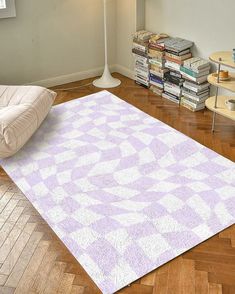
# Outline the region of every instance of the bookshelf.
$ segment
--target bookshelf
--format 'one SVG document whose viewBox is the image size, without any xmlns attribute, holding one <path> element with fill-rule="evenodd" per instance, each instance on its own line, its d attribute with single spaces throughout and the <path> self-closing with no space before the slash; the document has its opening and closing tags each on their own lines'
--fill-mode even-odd
<svg viewBox="0 0 235 294">
<path fill-rule="evenodd" d="M 235 75 L 234 73 L 230 73 L 231 79 L 227 81 L 220 81 L 220 79 L 213 76 L 213 74 L 209 75 L 208 78 L 208 82 L 212 85 L 216 87 L 216 95 L 212 97 L 209 97 L 206 101 L 206 106 L 209 110 L 213 111 L 212 132 L 214 132 L 215 128 L 216 115 L 218 114 L 223 116 L 232 120 L 235 120 L 235 111 L 232 111 L 228 110 L 225 104 L 226 100 L 227 100 L 232 97 L 226 96 L 219 96 L 219 89 L 222 88 L 230 91 L 234 93 L 235 93 Z M 229 67 L 230 68 L 235 69 L 235 63 L 233 60 L 232 55 L 232 51 L 219 51 L 221 52 L 217 52 L 213 53 L 210 57 L 210 60 L 215 63 L 218 64 L 218 77 L 221 70 L 221 66 Z"/>
</svg>

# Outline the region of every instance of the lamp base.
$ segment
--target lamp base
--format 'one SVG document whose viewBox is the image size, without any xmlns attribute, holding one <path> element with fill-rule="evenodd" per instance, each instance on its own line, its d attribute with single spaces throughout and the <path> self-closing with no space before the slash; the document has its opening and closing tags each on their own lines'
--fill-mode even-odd
<svg viewBox="0 0 235 294">
<path fill-rule="evenodd" d="M 113 78 L 108 68 L 108 66 L 105 66 L 104 72 L 101 78 L 94 80 L 93 83 L 94 86 L 100 88 L 113 88 L 118 86 L 122 83 L 121 82 L 119 79 Z"/>
</svg>

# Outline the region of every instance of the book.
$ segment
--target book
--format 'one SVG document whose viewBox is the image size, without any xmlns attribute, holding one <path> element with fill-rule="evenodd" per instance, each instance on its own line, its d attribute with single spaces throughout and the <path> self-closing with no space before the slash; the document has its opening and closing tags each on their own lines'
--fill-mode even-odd
<svg viewBox="0 0 235 294">
<path fill-rule="evenodd" d="M 142 81 L 135 80 L 135 83 L 147 89 L 149 88 L 149 85 L 146 84 L 141 82 Z"/>
<path fill-rule="evenodd" d="M 141 76 L 147 79 L 149 78 L 149 72 L 146 72 L 139 69 L 135 69 L 136 76 L 137 75 Z"/>
<path fill-rule="evenodd" d="M 147 81 L 148 83 L 149 79 L 149 76 L 146 76 L 140 73 L 141 72 L 136 72 L 135 70 L 135 77 L 144 80 L 142 81 Z"/>
<path fill-rule="evenodd" d="M 163 51 L 165 48 L 165 41 L 170 38 L 169 37 L 167 34 L 153 34 L 149 40 L 149 47 L 158 49 Z"/>
<path fill-rule="evenodd" d="M 200 84 L 200 85 L 192 81 L 188 81 L 186 80 L 183 84 L 184 87 L 191 90 L 195 92 L 199 92 L 205 90 L 205 89 L 209 89 L 210 85 L 208 82 L 207 82 Z"/>
<path fill-rule="evenodd" d="M 137 63 L 135 66 L 135 69 L 140 70 L 144 72 L 149 72 L 149 66 L 144 66 L 140 64 Z"/>
<path fill-rule="evenodd" d="M 184 75 L 184 73 L 196 78 L 203 77 L 201 76 L 209 75 L 210 70 L 204 70 L 199 72 L 195 72 L 191 69 L 187 68 L 183 66 L 182 67 L 181 65 L 180 70 Z"/>
<path fill-rule="evenodd" d="M 196 92 L 184 87 L 181 89 L 188 93 L 196 96 L 200 96 L 205 94 L 209 95 L 209 88 L 206 89 L 201 91 Z"/>
<path fill-rule="evenodd" d="M 135 75 L 135 80 L 136 80 L 143 83 L 147 85 L 149 85 L 149 80 L 145 78 L 140 76 L 141 75 Z"/>
<path fill-rule="evenodd" d="M 169 38 L 169 39 L 165 41 L 165 48 L 174 52 L 179 52 L 183 51 L 192 47 L 194 43 L 188 40 L 187 40 L 180 38 Z"/>
<path fill-rule="evenodd" d="M 153 34 L 154 33 L 144 30 L 139 30 L 141 31 L 136 31 L 138 32 L 134 33 L 133 38 L 135 40 L 145 41 L 149 41 L 149 40 Z"/>
<path fill-rule="evenodd" d="M 155 44 L 149 43 L 149 48 L 155 50 L 159 50 L 163 52 L 164 50 L 165 52 L 165 48 L 164 43 Z"/>
<path fill-rule="evenodd" d="M 205 107 L 205 105 L 198 105 L 197 107 L 193 107 L 190 105 L 186 103 L 185 102 L 183 99 L 181 99 L 180 104 L 184 107 L 190 110 L 191 111 L 195 112 L 198 111 L 203 110 Z"/>
<path fill-rule="evenodd" d="M 161 59 L 151 58 L 150 57 L 149 62 L 151 65 L 156 65 L 162 68 L 163 67 L 165 66 L 165 60 Z"/>
<path fill-rule="evenodd" d="M 182 86 L 184 81 L 184 79 L 178 77 L 172 76 L 170 72 L 166 73 L 165 72 L 164 78 L 165 76 L 165 80 L 175 84 L 179 86 Z"/>
<path fill-rule="evenodd" d="M 146 70 L 148 70 L 150 67 L 150 65 L 144 62 L 138 60 L 136 61 L 135 62 L 135 67 L 142 68 Z"/>
<path fill-rule="evenodd" d="M 203 95 L 201 96 L 197 96 L 189 93 L 183 90 L 182 93 L 182 95 L 186 98 L 190 99 L 191 101 L 198 102 L 203 102 L 208 98 L 208 94 Z"/>
<path fill-rule="evenodd" d="M 170 61 L 166 61 L 165 66 L 166 68 L 171 69 L 175 71 L 181 72 L 180 71 L 180 65 L 176 63 Z"/>
<path fill-rule="evenodd" d="M 182 73 L 182 77 L 191 81 L 193 81 L 197 83 L 198 84 L 200 84 L 206 82 L 207 80 L 208 75 L 203 76 L 198 78 L 193 77 L 185 73 L 181 72 Z"/>
<path fill-rule="evenodd" d="M 145 46 L 141 44 L 137 43 L 134 42 L 133 45 L 133 49 L 139 50 L 145 53 L 149 52 L 148 51 L 148 46 Z"/>
<path fill-rule="evenodd" d="M 204 109 L 205 107 L 205 102 L 199 103 L 190 101 L 183 96 L 181 98 L 181 102 L 185 104 L 190 106 L 195 109 L 203 107 Z"/>
<path fill-rule="evenodd" d="M 150 48 L 148 51 L 149 55 L 148 53 L 149 57 L 155 58 L 154 57 L 161 59 L 164 58 L 165 55 L 163 51 L 155 50 L 154 50 Z"/>
<path fill-rule="evenodd" d="M 143 52 L 143 51 L 133 48 L 132 50 L 132 54 L 133 53 L 140 56 L 148 58 L 148 54 Z"/>
<path fill-rule="evenodd" d="M 150 68 L 150 73 L 158 77 L 163 78 L 164 78 L 164 74 L 165 76 L 164 72 L 155 71 L 151 69 Z"/>
<path fill-rule="evenodd" d="M 182 78 L 182 74 L 178 71 L 170 70 L 169 73 L 171 76 L 179 78 Z"/>
<path fill-rule="evenodd" d="M 162 84 L 157 81 L 156 81 L 150 79 L 150 85 L 156 86 L 157 87 L 161 89 L 165 88 L 164 87 L 163 84 Z"/>
<path fill-rule="evenodd" d="M 159 66 L 154 64 L 150 64 L 150 69 L 156 72 L 162 73 L 163 74 L 167 72 L 169 72 L 169 70 L 165 68 L 163 68 Z"/>
<path fill-rule="evenodd" d="M 198 70 L 197 71 L 207 68 L 206 69 L 210 68 L 210 64 L 209 61 L 203 59 L 199 57 L 195 57 L 188 59 L 184 61 L 183 66 L 184 64 L 184 67 L 194 70 Z"/>
<path fill-rule="evenodd" d="M 172 58 L 176 60 L 183 61 L 192 57 L 192 53 L 187 53 L 183 55 L 179 56 L 168 52 L 166 52 L 165 56 L 168 57 Z"/>
<path fill-rule="evenodd" d="M 177 52 L 170 50 L 166 50 L 168 49 L 164 50 L 168 53 L 172 54 L 176 56 L 182 56 L 191 52 L 191 50 L 189 49 L 184 50 Z"/>
<path fill-rule="evenodd" d="M 178 97 L 181 95 L 181 88 L 178 86 L 174 84 L 169 82 L 165 82 L 164 85 L 164 89 L 165 91 L 170 93 Z"/>
<path fill-rule="evenodd" d="M 163 89 L 160 89 L 160 88 L 153 85 L 151 85 L 150 88 L 151 91 L 157 95 L 161 96 L 163 92 Z"/>
<path fill-rule="evenodd" d="M 179 60 L 176 59 L 168 56 L 167 56 L 164 58 L 168 61 L 176 63 L 180 65 L 184 64 L 183 63 L 183 61 Z"/>
<path fill-rule="evenodd" d="M 179 97 L 176 96 L 171 93 L 165 91 L 165 92 L 162 93 L 162 97 L 171 101 L 178 104 L 180 103 L 180 101 Z"/>
<path fill-rule="evenodd" d="M 154 44 L 158 44 L 163 42 L 170 38 L 167 34 L 161 33 L 159 34 L 152 34 L 152 35 L 149 40 L 149 43 Z"/>
<path fill-rule="evenodd" d="M 157 81 L 163 84 L 164 83 L 163 79 L 151 73 L 150 74 L 150 79 Z"/>
</svg>

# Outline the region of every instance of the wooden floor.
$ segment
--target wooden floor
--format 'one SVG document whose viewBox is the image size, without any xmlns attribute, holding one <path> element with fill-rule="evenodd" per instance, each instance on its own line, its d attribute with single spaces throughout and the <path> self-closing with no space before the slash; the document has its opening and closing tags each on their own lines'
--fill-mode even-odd
<svg viewBox="0 0 235 294">
<path fill-rule="evenodd" d="M 8 177 L 3 170 L 0 170 L 0 294 L 57 293 L 64 294 L 68 293 L 75 294 L 95 294 L 100 292 L 96 286 L 82 268 L 36 211 L 25 197 Z M 146 276 L 119 292 L 119 294 L 221 294 L 235 294 L 235 225 L 228 229 Z M 136 85 L 130 80 L 119 75 L 115 75 L 122 79 L 122 85 L 111 92 L 194 139 L 235 162 L 235 124 L 229 120 L 217 117 L 216 133 L 211 134 L 211 122 L 212 116 L 209 111 L 193 113 L 161 98 L 154 96 L 151 92 Z M 58 91 L 57 104 L 98 91 L 91 84 L 75 91 L 63 92 Z M 72 87 L 92 82 L 87 80 L 67 85 L 66 86 Z"/>
</svg>

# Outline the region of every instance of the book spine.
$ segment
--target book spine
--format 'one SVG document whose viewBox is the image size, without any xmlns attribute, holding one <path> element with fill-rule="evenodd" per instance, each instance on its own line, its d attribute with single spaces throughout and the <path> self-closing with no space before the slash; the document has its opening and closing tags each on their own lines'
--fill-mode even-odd
<svg viewBox="0 0 235 294">
<path fill-rule="evenodd" d="M 150 80 L 150 84 L 159 88 L 162 89 L 165 87 L 161 84 L 152 80 Z"/>
<path fill-rule="evenodd" d="M 164 73 L 158 72 L 151 70 L 150 71 L 151 74 L 156 76 L 160 78 L 164 78 Z"/>
<path fill-rule="evenodd" d="M 169 83 L 173 83 L 179 86 L 182 86 L 183 84 L 183 80 L 178 78 L 173 77 L 169 75 L 168 74 L 165 78 L 165 80 L 171 82 Z"/>
<path fill-rule="evenodd" d="M 180 72 L 181 70 L 182 74 L 186 74 L 192 77 L 197 78 L 197 74 L 191 70 L 185 67 L 181 66 L 180 68 Z"/>
<path fill-rule="evenodd" d="M 160 78 L 152 74 L 150 74 L 150 80 L 154 81 L 155 82 L 159 83 L 163 85 L 164 83 L 164 81 Z"/>
<path fill-rule="evenodd" d="M 135 83 L 147 89 L 149 88 L 149 85 L 148 85 L 137 80 L 135 80 Z"/>
<path fill-rule="evenodd" d="M 166 56 L 165 59 L 168 61 L 176 63 L 180 65 L 184 64 L 183 63 L 181 60 L 177 60 L 177 59 Z"/>
<path fill-rule="evenodd" d="M 182 93 L 183 96 L 195 102 L 204 102 L 208 97 L 208 95 L 203 97 L 198 97 L 190 94 L 184 91 Z"/>
<path fill-rule="evenodd" d="M 148 49 L 148 47 L 137 43 L 133 43 L 133 49 L 139 50 L 145 52 L 143 53 L 147 53 Z"/>
<path fill-rule="evenodd" d="M 168 93 L 164 92 L 162 95 L 162 97 L 171 101 L 175 103 L 179 104 L 180 102 L 178 98 L 179 97 L 177 97 L 173 95 L 170 94 L 172 93 Z"/>
<path fill-rule="evenodd" d="M 136 49 L 132 49 L 132 53 L 133 53 L 137 55 L 141 55 L 140 56 L 148 58 L 148 57 L 147 53 L 145 53 L 141 51 Z"/>
<path fill-rule="evenodd" d="M 165 67 L 173 70 L 176 71 L 180 72 L 180 65 L 176 64 L 177 63 L 169 62 L 168 61 L 165 63 Z"/>
<path fill-rule="evenodd" d="M 164 90 L 170 93 L 171 93 L 176 96 L 179 97 L 181 93 L 181 89 L 178 87 L 172 86 L 174 85 L 168 85 L 170 84 L 166 83 L 164 85 Z"/>
<path fill-rule="evenodd" d="M 183 91 L 185 91 L 185 92 L 196 96 L 199 97 L 203 95 L 208 95 L 209 93 L 209 89 L 208 89 L 201 91 L 196 92 L 189 89 L 185 87 L 183 87 Z"/>
<path fill-rule="evenodd" d="M 198 84 L 205 83 L 203 82 L 207 81 L 207 76 L 198 78 L 195 78 L 183 72 L 181 72 L 183 76 L 183 78 L 188 79 L 191 81 L 196 82 Z"/>
</svg>

